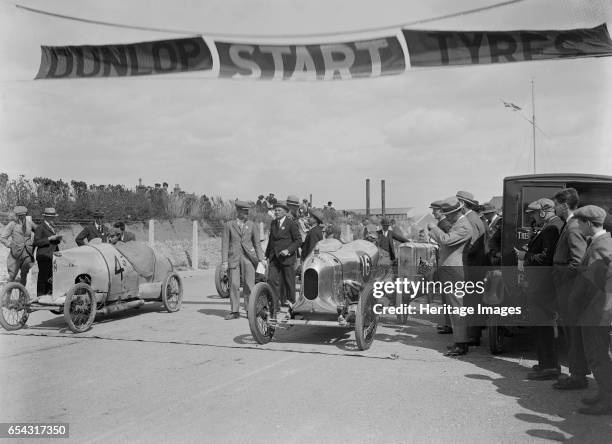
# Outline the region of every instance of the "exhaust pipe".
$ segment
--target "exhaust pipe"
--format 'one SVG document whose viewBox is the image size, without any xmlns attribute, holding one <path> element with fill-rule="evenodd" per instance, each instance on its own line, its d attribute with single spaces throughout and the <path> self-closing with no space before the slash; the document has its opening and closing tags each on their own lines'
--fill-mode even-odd
<svg viewBox="0 0 612 444">
<path fill-rule="evenodd" d="M 144 300 L 139 299 L 137 300 L 131 301 L 123 303 L 118 303 L 104 307 L 96 312 L 104 315 L 129 310 L 127 309 L 138 307 L 144 305 Z"/>
</svg>

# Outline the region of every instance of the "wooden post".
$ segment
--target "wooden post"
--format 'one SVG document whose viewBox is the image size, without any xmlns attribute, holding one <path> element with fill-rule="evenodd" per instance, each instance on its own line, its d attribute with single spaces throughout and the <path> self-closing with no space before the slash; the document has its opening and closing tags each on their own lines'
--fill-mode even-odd
<svg viewBox="0 0 612 444">
<path fill-rule="evenodd" d="M 150 219 L 149 222 L 148 241 L 150 247 L 153 247 L 154 245 L 154 219 Z"/>
<path fill-rule="evenodd" d="M 366 216 L 370 216 L 370 178 L 366 179 Z"/>
<path fill-rule="evenodd" d="M 199 263 L 198 250 L 198 221 L 194 219 L 193 223 L 192 246 L 192 268 L 197 271 Z"/>
</svg>

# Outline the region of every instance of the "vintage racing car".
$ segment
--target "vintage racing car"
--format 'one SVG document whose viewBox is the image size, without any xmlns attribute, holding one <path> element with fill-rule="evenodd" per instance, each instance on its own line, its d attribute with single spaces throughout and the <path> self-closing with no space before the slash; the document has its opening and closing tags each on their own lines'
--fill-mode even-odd
<svg viewBox="0 0 612 444">
<path fill-rule="evenodd" d="M 24 327 L 30 313 L 37 310 L 49 310 L 56 314 L 63 314 L 70 329 L 74 332 L 84 332 L 90 328 L 97 313 L 106 314 L 117 312 L 140 306 L 148 302 L 161 302 L 169 312 L 176 312 L 181 308 L 183 291 L 182 282 L 168 258 L 154 251 L 146 244 L 139 242 L 120 243 L 115 245 L 100 243 L 91 243 L 87 245 L 56 252 L 53 259 L 53 294 L 30 299 L 27 290 L 20 283 L 12 282 L 4 285 L 0 293 L 0 323 L 6 330 L 15 330 Z"/>
<path fill-rule="evenodd" d="M 390 267 L 378 267 L 379 252 L 373 243 L 363 240 L 358 240 L 344 244 L 335 239 L 327 239 L 319 242 L 313 252 L 307 257 L 302 265 L 301 278 L 302 285 L 296 295 L 296 302 L 287 311 L 279 310 L 278 297 L 268 283 L 260 282 L 255 285 L 248 303 L 248 316 L 250 329 L 255 340 L 262 345 L 271 340 L 277 327 L 293 325 L 304 325 L 327 326 L 354 328 L 357 346 L 361 350 L 367 350 L 373 341 L 379 319 L 373 308 L 376 302 L 373 294 L 375 281 L 390 279 L 393 273 Z"/>
</svg>

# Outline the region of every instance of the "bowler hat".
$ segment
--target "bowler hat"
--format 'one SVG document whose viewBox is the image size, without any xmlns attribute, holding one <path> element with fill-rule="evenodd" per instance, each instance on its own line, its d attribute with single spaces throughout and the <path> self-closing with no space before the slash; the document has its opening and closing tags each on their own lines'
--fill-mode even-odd
<svg viewBox="0 0 612 444">
<path fill-rule="evenodd" d="M 283 201 L 278 201 L 274 204 L 273 208 L 281 207 L 281 208 L 285 209 L 285 211 L 289 212 L 290 210 L 286 203 Z"/>
<path fill-rule="evenodd" d="M 441 214 L 449 214 L 453 213 L 462 209 L 464 205 L 457 197 L 453 196 L 446 199 L 442 202 L 441 209 Z"/>
<path fill-rule="evenodd" d="M 55 209 L 56 208 L 50 207 L 44 209 L 42 215 L 46 217 L 57 217 L 58 215 Z"/>
<path fill-rule="evenodd" d="M 527 213 L 538 211 L 550 211 L 554 209 L 554 202 L 550 199 L 546 198 L 542 198 L 535 201 L 531 202 L 528 206 L 526 210 Z"/>
<path fill-rule="evenodd" d="M 27 209 L 25 206 L 15 206 L 13 210 L 16 216 L 21 216 L 26 215 L 28 210 Z"/>
<path fill-rule="evenodd" d="M 465 191 L 459 191 L 456 193 L 456 197 L 460 200 L 472 205 L 478 205 L 479 203 L 478 201 L 474 199 L 474 195 L 472 193 Z"/>
<path fill-rule="evenodd" d="M 294 195 L 289 195 L 286 201 L 287 205 L 290 205 L 299 206 L 300 202 L 298 197 Z"/>
<path fill-rule="evenodd" d="M 607 215 L 606 211 L 602 208 L 594 205 L 587 205 L 574 211 L 574 217 L 582 219 L 588 220 L 599 225 L 603 225 Z"/>
<path fill-rule="evenodd" d="M 310 216 L 311 216 L 318 220 L 319 224 L 323 222 L 323 216 L 321 212 L 315 209 L 311 210 L 310 211 Z"/>
<path fill-rule="evenodd" d="M 237 200 L 235 202 L 235 206 L 237 210 L 247 210 L 251 208 L 251 204 L 248 202 Z"/>
</svg>

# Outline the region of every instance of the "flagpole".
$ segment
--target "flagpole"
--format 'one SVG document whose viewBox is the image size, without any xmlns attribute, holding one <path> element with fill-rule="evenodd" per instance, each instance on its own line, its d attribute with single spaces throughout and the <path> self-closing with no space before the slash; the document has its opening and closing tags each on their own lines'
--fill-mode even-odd
<svg viewBox="0 0 612 444">
<path fill-rule="evenodd" d="M 532 125 L 533 147 L 533 173 L 536 174 L 536 131 L 535 114 L 535 110 L 534 87 L 534 81 L 532 78 L 531 82 L 532 102 Z"/>
</svg>

